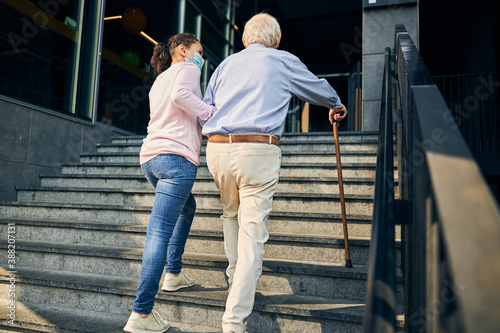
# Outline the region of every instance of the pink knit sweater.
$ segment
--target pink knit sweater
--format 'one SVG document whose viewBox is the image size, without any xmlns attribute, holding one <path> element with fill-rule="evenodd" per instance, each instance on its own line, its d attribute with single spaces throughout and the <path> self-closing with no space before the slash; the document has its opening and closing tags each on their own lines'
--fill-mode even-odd
<svg viewBox="0 0 500 333">
<path fill-rule="evenodd" d="M 198 166 L 201 146 L 201 127 L 198 120 L 206 121 L 213 114 L 213 107 L 202 102 L 202 96 L 200 88 L 200 70 L 195 64 L 184 62 L 179 62 L 174 64 L 157 77 L 149 93 L 150 107 L 150 121 L 148 125 L 148 134 L 143 143 L 140 154 L 140 164 L 145 163 L 160 154 L 175 154 L 183 156 Z"/>
</svg>

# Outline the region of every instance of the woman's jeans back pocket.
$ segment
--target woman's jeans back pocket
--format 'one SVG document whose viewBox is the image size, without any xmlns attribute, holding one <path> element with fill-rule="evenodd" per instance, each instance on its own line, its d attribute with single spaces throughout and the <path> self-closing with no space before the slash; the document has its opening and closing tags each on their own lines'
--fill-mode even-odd
<svg viewBox="0 0 500 333">
<path fill-rule="evenodd" d="M 153 165 L 152 165 L 155 175 L 158 179 L 166 179 L 173 178 L 179 175 L 183 172 L 182 164 L 184 157 L 178 155 L 170 154 L 163 155 L 159 155 L 152 159 L 151 161 Z"/>
</svg>

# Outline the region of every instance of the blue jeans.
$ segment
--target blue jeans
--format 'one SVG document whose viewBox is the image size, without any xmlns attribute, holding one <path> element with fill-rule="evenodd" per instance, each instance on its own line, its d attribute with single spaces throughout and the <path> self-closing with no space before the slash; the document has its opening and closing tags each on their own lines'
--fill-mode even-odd
<svg viewBox="0 0 500 333">
<path fill-rule="evenodd" d="M 155 189 L 155 197 L 151 215 L 148 224 L 139 283 L 133 309 L 135 313 L 148 314 L 153 310 L 155 296 L 158 291 L 160 281 L 167 258 L 168 250 L 168 261 L 166 272 L 176 274 L 180 273 L 182 265 L 181 259 L 196 209 L 196 202 L 191 192 L 197 172 L 197 166 L 182 156 L 171 154 L 159 155 L 140 166 L 146 177 Z"/>
</svg>

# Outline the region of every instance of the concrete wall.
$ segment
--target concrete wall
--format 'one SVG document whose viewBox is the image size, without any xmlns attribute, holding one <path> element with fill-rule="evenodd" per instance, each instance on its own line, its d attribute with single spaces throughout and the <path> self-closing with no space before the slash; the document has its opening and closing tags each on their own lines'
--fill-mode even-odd
<svg viewBox="0 0 500 333">
<path fill-rule="evenodd" d="M 394 44 L 394 32 L 396 24 L 401 23 L 405 25 L 411 37 L 418 46 L 418 5 L 405 5 L 403 6 L 397 6 L 377 8 L 365 8 L 363 11 L 363 30 L 362 89 L 363 125 L 362 129 L 365 131 L 378 130 L 380 111 L 380 103 L 382 87 L 385 48 L 390 47 L 392 51 Z"/>
<path fill-rule="evenodd" d="M 39 174 L 56 174 L 60 173 L 61 164 L 65 163 L 78 162 L 80 153 L 87 153 L 96 151 L 96 144 L 109 141 L 113 134 L 113 129 L 100 124 L 94 125 L 87 122 L 48 111 L 43 111 L 34 107 L 13 101 L 0 99 L 0 200 L 16 200 L 15 186 L 40 186 Z"/>
</svg>

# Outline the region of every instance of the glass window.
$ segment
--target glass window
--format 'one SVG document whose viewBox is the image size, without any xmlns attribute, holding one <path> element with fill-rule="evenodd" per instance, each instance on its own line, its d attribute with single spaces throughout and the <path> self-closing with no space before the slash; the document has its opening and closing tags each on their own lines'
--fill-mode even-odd
<svg viewBox="0 0 500 333">
<path fill-rule="evenodd" d="M 187 32 L 197 35 L 198 33 L 198 19 L 199 15 L 198 13 L 193 6 L 189 3 L 186 4 L 185 15 L 184 31 Z"/>
<path fill-rule="evenodd" d="M 198 9 L 198 11 L 202 13 L 205 19 L 210 21 L 215 28 L 220 32 L 224 33 L 226 26 L 228 22 L 227 16 L 229 8 L 235 6 L 234 0 L 214 0 L 210 1 L 202 0 L 187 0 L 188 4 L 191 4 Z M 241 0 L 237 2 L 241 2 Z"/>
<path fill-rule="evenodd" d="M 97 117 L 97 121 L 129 131 L 140 134 L 145 134 L 149 120 L 149 101 L 148 94 L 154 79 L 153 72 L 150 68 L 150 61 L 154 46 L 154 41 L 158 42 L 166 39 L 174 33 L 175 21 L 174 23 L 175 1 L 166 1 L 162 0 L 145 2 L 140 1 L 127 3 L 117 0 L 106 1 L 99 89 Z"/>
<path fill-rule="evenodd" d="M 163 41 L 178 32 L 178 18 L 180 0 L 167 0 L 135 1 L 106 0 L 103 34 L 102 52 L 97 109 L 97 121 L 131 132 L 141 134 L 146 134 L 150 114 L 148 93 L 154 80 L 154 74 L 150 67 L 150 61 L 155 42 Z M 203 90 L 208 79 L 218 63 L 224 59 L 228 42 L 222 36 L 205 18 L 201 19 L 202 13 L 191 1 L 187 1 L 184 13 L 184 31 L 193 33 L 201 37 L 201 41 L 205 48 L 204 56 L 207 61 L 201 80 Z M 225 26 L 224 19 L 220 26 Z"/>
<path fill-rule="evenodd" d="M 0 0 L 0 19 L 2 23 L 0 31 L 0 93 L 10 96 L 20 98 L 29 102 L 53 109 L 75 113 L 76 89 L 76 82 L 78 74 L 78 63 L 80 48 L 79 30 L 81 30 L 81 16 L 80 1 L 64 1 L 64 4 L 54 1 Z"/>
<path fill-rule="evenodd" d="M 203 45 L 217 57 L 220 62 L 225 58 L 226 52 L 226 47 L 227 41 L 204 19 L 203 18 L 202 23 L 201 41 Z"/>
<path fill-rule="evenodd" d="M 0 30 L 0 93 L 55 110 L 73 114 L 84 119 L 92 119 L 131 132 L 145 135 L 149 118 L 149 103 L 148 94 L 155 77 L 149 65 L 155 43 L 164 40 L 178 32 L 178 23 L 184 21 L 184 30 L 196 34 L 204 46 L 206 63 L 201 80 L 203 89 L 217 64 L 226 56 L 228 42 L 223 36 L 228 21 L 224 16 L 227 4 L 187 0 L 183 21 L 178 17 L 181 0 L 122 1 L 118 0 L 105 0 L 104 18 L 101 22 L 101 0 L 92 1 L 76 0 L 55 1 L 49 0 L 0 0 L 0 18 L 2 22 Z M 97 56 L 102 45 L 100 63 Z M 102 44 L 98 43 L 102 32 Z"/>
</svg>

